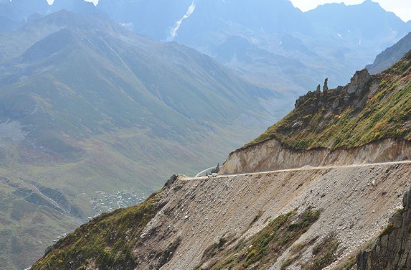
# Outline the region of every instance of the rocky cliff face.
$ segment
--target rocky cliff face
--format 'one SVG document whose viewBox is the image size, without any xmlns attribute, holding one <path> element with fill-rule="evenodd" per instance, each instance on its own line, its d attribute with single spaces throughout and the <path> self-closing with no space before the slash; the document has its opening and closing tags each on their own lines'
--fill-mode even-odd
<svg viewBox="0 0 411 270">
<path fill-rule="evenodd" d="M 323 148 L 306 151 L 301 151 L 289 149 L 282 146 L 277 140 L 273 139 L 232 153 L 224 164 L 220 172 L 222 174 L 233 174 L 298 168 L 306 166 L 337 166 L 353 164 L 370 163 L 374 163 L 405 160 L 411 158 L 411 142 L 401 140 L 389 139 L 368 144 L 361 147 L 346 149 L 331 150 Z"/>
<path fill-rule="evenodd" d="M 369 91 L 370 87 L 366 84 L 371 83 L 372 77 L 365 68 L 364 69 L 355 73 L 350 82 L 347 86 L 343 87 L 339 87 L 336 89 L 329 90 L 328 85 L 328 79 L 325 80 L 323 87 L 323 92 L 321 93 L 320 89 L 321 85 L 318 86 L 315 92 L 309 92 L 305 95 L 300 97 L 296 102 L 296 108 L 297 108 L 303 105 L 309 100 L 311 107 L 315 104 L 318 106 L 323 106 L 327 104 L 330 100 L 334 103 L 332 107 L 335 110 L 342 105 L 349 105 L 340 103 L 340 101 L 343 101 L 346 103 L 354 98 L 358 101 L 358 97 L 362 96 Z M 340 100 L 336 96 L 337 93 L 342 99 Z"/>
<path fill-rule="evenodd" d="M 410 233 L 411 229 L 411 191 L 409 191 L 404 195 L 403 202 L 403 208 L 398 210 L 390 219 L 387 227 L 380 235 L 375 243 L 367 250 L 360 253 L 357 258 L 357 264 L 358 270 L 386 270 L 407 269 L 411 269 L 411 237 Z"/>
</svg>

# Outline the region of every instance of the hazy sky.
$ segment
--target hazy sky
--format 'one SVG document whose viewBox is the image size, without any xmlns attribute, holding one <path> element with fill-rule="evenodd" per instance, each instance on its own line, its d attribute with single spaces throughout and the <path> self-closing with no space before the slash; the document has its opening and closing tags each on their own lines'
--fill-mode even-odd
<svg viewBox="0 0 411 270">
<path fill-rule="evenodd" d="M 373 0 L 374 2 L 378 2 L 385 10 L 391 11 L 395 13 L 405 21 L 411 20 L 411 0 Z M 339 3 L 343 2 L 347 4 L 347 5 L 352 4 L 358 4 L 364 2 L 364 0 L 290 0 L 294 5 L 299 8 L 303 11 L 305 11 L 316 8 L 318 5 L 328 3 Z M 96 4 L 99 0 L 85 0 L 88 1 L 93 2 Z M 51 2 L 54 0 L 49 0 L 47 1 Z"/>
</svg>

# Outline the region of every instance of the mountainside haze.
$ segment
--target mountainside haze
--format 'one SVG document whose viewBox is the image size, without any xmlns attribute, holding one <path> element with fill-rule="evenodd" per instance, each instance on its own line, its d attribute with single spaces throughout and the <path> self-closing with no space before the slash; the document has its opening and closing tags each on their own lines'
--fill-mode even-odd
<svg viewBox="0 0 411 270">
<path fill-rule="evenodd" d="M 8 217 L 1 233 L 14 235 L 4 238 L 3 246 L 5 253 L 2 263 L 8 269 L 27 267 L 54 238 L 91 216 L 136 203 L 161 185 L 162 179 L 185 167 L 186 173 L 193 174 L 222 160 L 228 150 L 251 138 L 273 118 L 279 117 L 283 112 L 281 102 L 283 95 L 253 85 L 240 79 L 214 60 L 191 49 L 174 43 L 161 43 L 133 33 L 99 16 L 84 17 L 65 10 L 36 20 L 17 30 L 0 35 L 1 72 L 0 77 L 1 163 L 3 182 L 2 197 L 7 199 L 6 207 L 1 210 L 3 216 Z M 29 221 L 35 218 L 36 210 L 47 215 L 34 223 Z M 25 254 L 25 260 L 16 260 L 6 254 Z M 116 192 L 130 194 L 127 200 L 117 198 Z M 38 208 L 28 213 L 23 209 Z M 65 226 L 58 225 L 61 219 Z M 17 226 L 24 221 L 27 225 Z M 21 248 L 15 248 L 16 241 Z"/>
<path fill-rule="evenodd" d="M 399 41 L 399 42 L 383 51 L 382 53 L 377 56 L 373 64 L 367 65 L 366 68 L 371 72 L 369 73 L 375 74 L 381 72 L 385 70 L 394 64 L 402 58 L 411 48 L 411 32 Z"/>
<path fill-rule="evenodd" d="M 33 266 L 33 270 L 49 267 L 66 269 L 70 267 L 96 269 L 308 269 L 384 270 L 408 269 L 409 246 L 410 210 L 409 180 L 411 148 L 410 138 L 411 107 L 411 50 L 401 60 L 386 71 L 373 76 L 366 70 L 358 71 L 347 86 L 330 89 L 325 85 L 323 92 L 319 89 L 299 98 L 293 111 L 251 143 L 231 154 L 216 177 L 189 177 L 176 174 L 168 180 L 163 188 L 138 206 L 119 210 L 94 219 L 58 242 Z"/>
<path fill-rule="evenodd" d="M 114 20 L 123 24 L 137 32 L 161 40 L 173 40 L 196 49 L 213 57 L 236 71 L 238 75 L 256 84 L 278 90 L 293 91 L 301 93 L 326 77 L 330 77 L 330 82 L 333 86 L 344 85 L 349 79 L 352 73 L 370 63 L 379 52 L 396 42 L 411 30 L 409 26 L 394 14 L 381 8 L 378 3 L 367 1 L 358 5 L 347 6 L 343 4 L 327 4 L 305 13 L 296 8 L 287 0 L 272 1 L 266 0 L 251 1 L 247 0 L 235 1 L 230 0 L 222 1 L 215 0 L 209 1 L 142 1 L 132 2 L 125 0 L 118 1 L 101 0 L 96 8 Z M 310 76 L 303 70 L 292 71 L 282 68 L 283 59 L 272 57 L 270 62 L 261 61 L 268 53 L 284 57 L 290 62 L 299 61 L 310 70 Z M 230 40 L 237 37 L 241 38 L 254 48 L 252 55 L 248 51 L 240 50 Z M 300 79 L 296 81 L 294 77 L 311 77 L 311 80 Z M 223 45 L 226 49 L 226 55 L 220 49 Z"/>
<path fill-rule="evenodd" d="M 304 13 L 288 0 L 100 0 L 97 5 L 83 0 L 56 0 L 50 6 L 46 0 L 0 0 L 0 270 L 86 269 L 97 270 L 161 269 L 226 270 L 266 269 L 277 270 L 384 270 L 411 269 L 410 227 L 411 117 L 411 25 L 371 0 L 356 5 L 326 4 Z"/>
</svg>

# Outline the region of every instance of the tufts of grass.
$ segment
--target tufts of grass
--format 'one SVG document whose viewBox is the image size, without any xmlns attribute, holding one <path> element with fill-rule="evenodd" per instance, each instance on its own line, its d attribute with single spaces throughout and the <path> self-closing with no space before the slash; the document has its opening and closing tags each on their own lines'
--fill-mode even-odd
<svg viewBox="0 0 411 270">
<path fill-rule="evenodd" d="M 272 139 L 278 140 L 284 147 L 296 150 L 307 150 L 319 148 L 328 148 L 332 150 L 340 148 L 349 148 L 361 146 L 375 141 L 389 138 L 411 140 L 411 125 L 403 124 L 411 119 L 411 84 L 409 80 L 411 73 L 411 58 L 409 54 L 408 56 L 383 73 L 373 76 L 371 80 L 379 85 L 378 91 L 372 94 L 370 88 L 363 89 L 362 96 L 351 96 L 348 101 L 344 92 L 338 89 L 331 91 L 327 94 L 312 94 L 315 98 L 308 96 L 306 101 L 256 139 L 245 146 L 251 146 Z"/>
<path fill-rule="evenodd" d="M 337 258 L 336 252 L 337 252 L 339 246 L 339 242 L 336 238 L 335 234 L 331 233 L 316 245 L 313 248 L 312 254 L 313 254 L 312 258 L 308 262 L 303 265 L 302 270 L 320 270 L 326 267 L 334 262 Z"/>
<path fill-rule="evenodd" d="M 50 248 L 45 256 L 33 265 L 32 270 L 55 269 L 86 269 L 89 262 L 94 262 L 96 266 L 101 269 L 134 269 L 136 265 L 132 252 L 134 246 L 143 241 L 140 236 L 142 231 L 147 224 L 161 208 L 159 194 L 153 194 L 144 202 L 136 206 L 124 209 L 117 210 L 109 214 L 104 214 L 94 219 L 76 230 Z M 179 241 L 170 245 L 168 249 L 160 255 L 164 262 L 170 259 L 171 254 L 178 247 Z"/>
<path fill-rule="evenodd" d="M 287 269 L 287 267 L 293 264 L 300 259 L 304 252 L 317 241 L 318 237 L 314 237 L 314 238 L 310 240 L 300 244 L 295 245 L 291 250 L 291 256 L 284 261 L 281 266 L 281 270 Z"/>
<path fill-rule="evenodd" d="M 390 223 L 389 223 L 387 227 L 380 233 L 380 237 L 385 236 L 383 235 L 387 235 L 391 233 L 395 230 L 394 224 L 392 222 Z"/>
<path fill-rule="evenodd" d="M 299 215 L 294 211 L 288 213 L 280 216 L 270 222 L 267 226 L 254 236 L 247 240 L 240 240 L 236 246 L 227 250 L 222 249 L 218 249 L 218 252 L 213 252 L 213 256 L 209 256 L 210 252 L 206 251 L 207 256 L 203 256 L 203 260 L 197 268 L 201 270 L 201 266 L 207 262 L 210 270 L 229 269 L 265 269 L 266 267 L 275 263 L 279 256 L 288 248 L 318 220 L 321 211 L 309 208 Z M 217 250 L 214 246 L 213 250 Z"/>
</svg>

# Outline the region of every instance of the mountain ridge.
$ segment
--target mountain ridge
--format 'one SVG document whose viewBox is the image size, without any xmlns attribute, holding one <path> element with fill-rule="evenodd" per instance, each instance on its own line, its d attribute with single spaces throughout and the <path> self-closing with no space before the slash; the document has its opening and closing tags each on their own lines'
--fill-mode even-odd
<svg viewBox="0 0 411 270">
<path fill-rule="evenodd" d="M 295 81 L 295 77 L 308 77 L 303 71 L 293 72 L 280 70 L 281 60 L 275 62 L 270 66 L 261 62 L 262 54 L 255 54 L 251 57 L 245 53 L 237 54 L 238 58 L 249 58 L 247 63 L 236 62 L 236 58 L 227 59 L 230 55 L 213 54 L 221 46 L 227 47 L 232 36 L 239 36 L 252 42 L 255 47 L 273 54 L 302 62 L 310 71 L 310 78 L 318 81 L 328 76 L 333 85 L 341 85 L 348 81 L 352 73 L 372 61 L 377 54 L 400 39 L 411 30 L 408 25 L 395 15 L 382 9 L 377 3 L 366 2 L 358 5 L 325 5 L 304 13 L 292 6 L 291 2 L 285 1 L 271 2 L 262 0 L 252 4 L 246 0 L 238 2 L 230 1 L 188 1 L 180 2 L 170 1 L 166 4 L 171 7 L 167 9 L 160 8 L 162 1 L 141 2 L 116 1 L 104 0 L 96 6 L 114 20 L 127 25 L 135 31 L 151 36 L 159 40 L 174 40 L 218 59 L 225 59 L 221 62 L 236 70 L 238 75 L 254 83 L 277 90 L 304 92 L 311 82 L 304 82 L 303 78 Z M 135 10 L 145 10 L 142 16 L 131 16 Z M 364 12 L 377 19 L 373 20 L 363 17 Z M 245 10 L 254 11 L 242 16 L 236 16 Z M 193 8 L 189 16 L 184 17 L 189 7 Z M 299 50 L 298 48 L 310 47 L 310 51 Z M 161 16 L 161 23 L 153 19 Z M 338 7 L 337 12 L 332 8 L 328 11 L 328 7 Z M 234 51 L 236 45 L 232 45 L 230 49 Z M 165 10 L 173 10 L 169 15 Z M 170 32 L 174 32 L 174 36 L 170 37 Z M 284 19 L 282 14 L 288 14 Z M 278 73 L 282 76 L 272 75 Z M 251 14 L 261 14 L 257 16 Z"/>
<path fill-rule="evenodd" d="M 397 136 L 406 138 L 410 131 L 397 126 L 393 127 L 387 123 L 390 131 L 385 130 L 383 134 L 379 133 L 373 137 L 367 136 L 363 138 L 357 137 L 349 137 L 356 133 L 355 128 L 359 127 L 359 123 L 352 123 L 352 132 L 345 135 L 346 139 L 342 139 L 338 141 L 327 141 L 327 137 L 320 136 L 331 136 L 327 128 L 332 128 L 333 124 L 340 125 L 339 119 L 345 119 L 348 112 L 354 117 L 362 118 L 362 114 L 357 113 L 359 108 L 361 113 L 362 106 L 368 106 L 367 110 L 373 113 L 374 108 L 388 112 L 396 113 L 392 116 L 397 120 L 391 122 L 396 125 L 400 123 L 396 117 L 398 112 L 407 121 L 408 113 L 407 108 L 398 107 L 393 104 L 387 107 L 381 107 L 375 100 L 390 100 L 391 94 L 398 93 L 399 89 L 404 89 L 398 95 L 404 95 L 400 102 L 407 100 L 408 75 L 411 59 L 411 52 L 408 52 L 401 60 L 389 69 L 377 75 L 371 76 L 366 69 L 356 73 L 347 86 L 329 90 L 326 85 L 323 93 L 317 88 L 316 92 L 311 92 L 297 100 L 295 110 L 288 116 L 272 127 L 264 134 L 249 145 L 273 138 L 275 138 L 291 148 L 299 150 L 306 150 L 321 147 L 331 148 L 357 146 L 374 140 L 388 138 Z M 313 130 L 317 136 L 320 135 L 316 140 L 312 141 L 307 137 L 306 138 L 301 134 L 312 121 L 320 121 L 315 117 L 326 112 L 328 117 L 322 122 L 316 122 L 319 126 L 318 130 Z M 299 136 L 299 141 L 292 141 L 293 139 L 284 137 L 293 130 L 293 136 Z M 377 121 L 373 121 L 366 129 L 374 130 L 376 124 L 381 124 Z M 310 109 L 314 103 L 320 104 L 318 108 Z M 391 115 L 378 114 L 381 118 L 390 117 Z M 354 99 L 355 103 L 347 103 L 350 99 Z M 324 112 L 319 112 L 323 105 L 324 111 Z M 394 131 L 397 127 L 401 132 Z M 353 145 L 347 143 L 353 141 Z M 343 141 L 346 145 L 339 143 Z M 395 98 L 397 101 L 400 97 Z"/>
<path fill-rule="evenodd" d="M 190 175 L 202 170 L 203 164 L 214 164 L 224 157 L 231 144 L 239 146 L 245 138 L 251 138 L 275 115 L 264 107 L 278 102 L 282 95 L 243 81 L 213 59 L 190 48 L 173 43 L 160 43 L 150 38 L 138 35 L 100 16 L 78 15 L 64 10 L 32 21 L 19 30 L 0 35 L 0 55 L 6 56 L 0 63 L 0 143 L 0 176 L 9 180 L 1 184 L 0 196 L 4 198 L 6 207 L 0 210 L 4 225 L 0 230 L 3 237 L 4 255 L 0 256 L 1 266 L 8 270 L 24 268 L 31 264 L 56 237 L 70 231 L 88 218 L 117 208 L 136 204 L 160 185 L 162 179 L 184 165 Z M 13 243 L 19 243 L 19 251 L 14 248 Z M 18 259 L 24 252 L 24 259 Z M 71 212 L 66 209 L 78 209 Z"/>
<path fill-rule="evenodd" d="M 184 167 L 184 173 L 190 174 L 220 161 L 228 151 L 251 139 L 283 112 L 284 100 L 324 78 L 329 73 L 331 85 L 343 81 L 352 68 L 364 65 L 377 49 L 396 40 L 407 28 L 395 18 L 380 25 L 382 35 L 362 22 L 354 33 L 317 22 L 318 28 L 310 24 L 301 12 L 289 9 L 295 16 L 281 20 L 266 7 L 261 16 L 233 18 L 233 13 L 213 9 L 215 2 L 186 2 L 181 6 L 168 0 L 166 7 L 177 11 L 154 26 L 153 33 L 167 37 L 175 30 L 175 40 L 200 50 L 204 55 L 177 43 L 161 43 L 125 30 L 134 26 L 126 21 L 123 27 L 98 15 L 79 16 L 65 10 L 43 17 L 44 13 L 27 20 L 24 27 L 0 36 L 0 128 L 0 155 L 1 197 L 6 199 L 0 221 L 6 227 L 0 234 L 6 255 L 0 255 L 7 270 L 25 267 L 39 256 L 39 249 L 29 248 L 35 246 L 47 247 L 54 237 L 69 232 L 80 222 L 106 211 L 135 204 L 160 185 L 165 176 Z M 348 86 L 311 93 L 297 101 L 296 113 L 255 141 L 255 146 L 281 135 L 281 145 L 296 152 L 324 148 L 337 152 L 344 147 L 353 150 L 344 157 L 344 162 L 356 160 L 400 159 L 409 157 L 407 139 L 409 135 L 409 108 L 408 103 L 410 59 L 405 58 L 381 76 L 371 76 L 365 71 L 357 72 Z M 163 247 L 149 236 L 159 227 L 151 227 L 163 214 L 151 197 L 143 209 L 136 207 L 101 216 L 68 237 L 68 247 L 91 248 L 90 260 L 85 263 L 92 268 L 99 264 L 136 263 L 129 249 L 139 246 L 140 258 L 148 267 L 205 264 L 222 259 L 222 264 L 231 264 L 236 253 L 228 245 L 234 243 L 227 231 L 208 232 L 214 237 L 196 246 L 197 254 L 192 258 L 187 243 L 177 237 Z M 320 209 L 311 210 L 296 202 L 281 209 L 273 208 L 266 212 L 264 222 L 257 218 L 259 205 L 255 206 L 243 222 L 234 217 L 231 221 L 255 237 L 247 246 L 256 246 L 267 231 L 274 230 L 277 221 L 284 225 L 278 232 L 281 236 L 292 225 L 301 224 L 291 238 L 301 237 L 322 218 Z M 340 175 L 352 175 L 344 179 L 347 194 L 358 187 L 351 181 L 356 174 L 336 168 L 329 179 L 305 170 L 281 176 L 299 183 L 284 192 L 295 193 L 299 190 L 318 207 L 327 205 L 317 202 L 328 196 L 328 190 L 317 188 L 313 195 L 299 177 L 332 183 Z M 379 173 L 369 173 L 368 169 L 358 168 L 356 172 L 367 175 L 368 186 L 374 187 L 373 178 L 387 190 L 386 176 L 394 169 L 396 178 L 408 172 L 408 167 L 401 163 L 371 166 Z M 227 203 L 200 187 L 209 183 L 200 181 L 175 197 L 170 193 L 179 192 L 181 178 L 172 178 L 169 193 L 158 195 L 175 201 L 190 200 L 201 192 L 223 204 Z M 151 240 L 153 255 L 147 254 L 140 242 L 117 241 L 114 249 L 107 251 L 107 239 L 127 236 L 124 230 L 135 219 L 143 222 L 136 225 L 133 238 Z M 277 179 L 264 174 L 256 176 L 229 176 L 224 188 L 234 192 L 228 197 L 243 199 L 247 194 L 232 188 L 237 178 L 248 183 L 259 183 L 260 177 L 266 177 L 268 184 Z M 395 207 L 398 194 L 388 188 L 389 198 L 379 197 L 385 212 L 374 216 L 379 225 L 372 227 L 374 236 Z M 241 254 L 250 258 L 238 260 L 238 264 L 258 263 L 258 257 L 265 251 L 256 247 L 249 252 L 241 248 Z M 96 229 L 103 234 L 96 247 L 92 241 L 79 246 L 77 240 L 84 242 L 84 230 Z M 146 18 L 165 1 L 142 1 Z M 80 1 L 59 1 L 64 6 L 89 14 L 86 6 L 69 6 Z M 244 1 L 234 11 L 244 9 L 258 11 L 263 7 Z M 198 208 L 193 204 L 192 212 L 183 212 L 176 220 L 189 221 Z M 187 255 L 181 263 L 173 255 L 180 246 Z M 270 247 L 286 250 L 294 244 L 287 240 L 281 247 L 270 242 Z M 211 55 L 237 71 L 237 76 L 207 55 Z M 198 28 L 204 37 L 190 40 L 190 34 Z M 276 22 L 272 28 L 263 29 L 261 22 Z M 304 30 L 317 35 L 314 41 L 303 35 Z M 180 206 L 173 206 L 164 213 L 173 220 L 173 210 Z M 212 254 L 220 249 L 227 258 L 219 258 Z M 24 258 L 4 257 L 8 254 L 24 254 Z M 274 79 L 282 77 L 275 85 L 261 78 Z M 249 167 L 259 167 L 254 155 Z M 407 182 L 402 181 L 397 190 L 404 191 Z M 273 159 L 263 148 L 260 155 Z M 61 253 L 59 243 L 51 254 Z M 207 223 L 211 228 L 220 227 L 220 223 Z M 306 212 L 292 212 L 296 205 Z M 379 16 L 389 16 L 378 7 Z M 144 30 L 150 32 L 151 24 L 146 23 Z M 290 7 L 285 1 L 274 5 Z M 386 30 L 393 25 L 399 33 Z M 354 133 L 345 132 L 355 125 Z M 271 186 L 263 184 L 260 188 L 266 190 Z M 107 225 L 114 234 L 107 235 Z M 153 263 L 143 258 L 155 257 Z M 366 194 L 380 195 L 378 190 Z M 360 190 L 367 188 L 365 183 L 361 183 Z M 301 160 L 289 155 L 298 164 Z M 266 65 L 274 68 L 264 72 Z M 290 130 L 295 131 L 299 138 L 294 137 Z M 204 221 L 202 214 L 196 222 Z M 306 248 L 307 256 L 314 255 Z M 235 47 L 240 39 L 242 47 Z M 364 105 L 368 110 L 361 114 Z M 308 224 L 301 222 L 308 217 Z"/>
<path fill-rule="evenodd" d="M 85 225 L 50 249 L 46 255 L 33 265 L 33 270 L 41 269 L 48 264 L 65 268 L 71 261 L 78 267 L 97 269 L 104 265 L 114 268 L 165 269 L 242 269 L 249 267 L 257 269 L 290 269 L 297 266 L 306 269 L 357 269 L 388 269 L 379 264 L 379 258 L 386 250 L 381 241 L 388 241 L 395 246 L 396 251 L 402 248 L 400 242 L 387 236 L 392 235 L 408 241 L 401 233 L 409 227 L 409 220 L 403 225 L 397 217 L 409 212 L 409 194 L 404 197 L 405 210 L 401 208 L 401 197 L 410 187 L 409 178 L 411 146 L 410 137 L 411 132 L 409 100 L 411 96 L 411 51 L 384 73 L 370 75 L 367 70 L 357 71 L 348 85 L 329 90 L 327 79 L 321 92 L 320 87 L 297 100 L 294 110 L 255 141 L 231 154 L 216 177 L 202 177 L 192 178 L 176 175 L 170 178 L 164 187 L 141 206 L 156 210 L 135 216 L 141 226 L 129 230 L 135 222 L 118 222 L 124 214 L 128 216 L 133 209 L 119 210 L 107 217 L 103 216 Z M 321 155 L 319 146 L 333 151 L 334 157 Z M 308 162 L 295 167 L 286 166 L 305 158 Z M 124 243 L 125 231 L 137 233 Z M 285 146 L 290 150 L 276 155 L 272 152 Z M 281 164 L 281 167 L 263 167 L 264 162 Z M 298 143 L 306 138 L 314 138 L 311 143 Z M 394 260 L 394 256 L 380 261 L 389 263 Z M 375 238 L 382 249 L 374 249 Z M 85 233 L 89 233 L 94 236 L 84 241 Z M 408 254 L 409 250 L 405 249 L 397 255 Z M 115 239 L 112 248 L 107 248 L 112 243 L 108 239 Z M 109 221 L 113 216 L 116 221 L 112 225 Z M 140 216 L 152 217 L 150 222 Z M 110 230 L 106 230 L 104 224 L 110 224 Z M 249 156 L 245 161 L 240 153 Z M 342 146 L 348 151 L 343 156 Z M 386 221 L 394 215 L 395 221 Z M 244 153 L 250 149 L 257 149 L 253 152 Z M 330 127 L 332 132 L 322 132 Z M 68 259 L 62 259 L 66 254 L 70 254 Z M 342 133 L 334 132 L 337 127 Z M 347 115 L 340 118 L 341 112 Z"/>
<path fill-rule="evenodd" d="M 302 12 L 293 6 L 290 1 L 282 0 L 274 3 L 264 0 L 252 4 L 247 0 L 239 2 L 227 1 L 223 4 L 218 1 L 188 1 L 141 1 L 135 2 L 127 0 L 117 1 L 103 0 L 96 7 L 81 0 L 61 0 L 46 8 L 38 8 L 37 13 L 45 15 L 63 8 L 84 14 L 99 13 L 140 34 L 150 36 L 160 41 L 176 41 L 215 58 L 213 51 L 233 36 L 240 36 L 253 41 L 255 46 L 270 53 L 302 62 L 311 72 L 309 77 L 301 70 L 297 73 L 280 69 L 281 61 L 272 57 L 273 67 L 262 64 L 260 60 L 263 55 L 254 55 L 247 64 L 239 63 L 230 66 L 229 62 L 222 62 L 235 70 L 237 75 L 255 84 L 278 91 L 291 91 L 293 98 L 313 85 L 303 80 L 304 76 L 318 81 L 328 76 L 335 86 L 346 83 L 353 72 L 371 62 L 377 54 L 387 47 L 392 45 L 411 30 L 410 26 L 393 14 L 384 10 L 376 3 L 368 1 L 357 5 L 325 5 L 308 12 Z M 311 48 L 309 53 L 294 49 L 295 45 Z M 377 19 L 371 20 L 361 16 L 364 12 Z M 244 10 L 254 11 L 244 16 L 237 16 Z M 250 16 L 250 14 L 259 14 L 262 16 Z M 11 16 L 14 11 L 4 14 Z M 5 2 L 12 8 L 14 4 Z M 19 21 L 23 18 L 10 18 Z M 271 76 L 277 73 L 282 76 Z M 288 35 L 292 38 L 290 43 Z M 185 17 L 190 10 L 189 16 Z"/>
<path fill-rule="evenodd" d="M 399 41 L 399 42 L 383 51 L 382 53 L 377 56 L 373 64 L 367 65 L 365 69 L 368 69 L 371 74 L 375 74 L 381 72 L 385 70 L 400 60 L 407 52 L 411 50 L 411 33 L 409 33 Z"/>
</svg>

